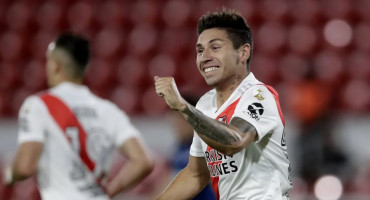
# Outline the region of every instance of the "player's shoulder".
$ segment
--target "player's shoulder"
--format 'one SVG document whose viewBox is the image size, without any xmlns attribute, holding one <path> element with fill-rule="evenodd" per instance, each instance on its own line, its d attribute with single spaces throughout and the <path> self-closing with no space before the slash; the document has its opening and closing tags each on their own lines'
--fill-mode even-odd
<svg viewBox="0 0 370 200">
<path fill-rule="evenodd" d="M 213 89 L 209 91 L 202 96 L 201 96 L 196 105 L 197 108 L 204 106 L 204 105 L 208 105 L 210 101 L 211 103 L 215 97 L 216 93 L 216 91 L 217 90 Z"/>
<path fill-rule="evenodd" d="M 109 116 L 116 116 L 117 114 L 120 115 L 126 115 L 126 114 L 118 105 L 111 101 L 110 100 L 99 97 L 96 98 L 96 103 L 102 113 L 104 113 Z"/>
<path fill-rule="evenodd" d="M 40 93 L 29 95 L 31 96 L 26 97 L 21 106 L 18 114 L 27 113 L 31 110 L 34 111 L 40 111 L 45 110 L 45 106 L 41 98 L 41 96 L 45 93 L 41 92 Z"/>
<path fill-rule="evenodd" d="M 49 90 L 45 90 L 38 92 L 30 95 L 26 97 L 24 101 L 23 100 L 23 104 L 42 104 L 42 96 L 47 95 L 49 92 Z"/>
<path fill-rule="evenodd" d="M 245 92 L 247 93 L 245 93 L 248 98 L 254 98 L 255 100 L 262 101 L 266 99 L 273 99 L 278 96 L 278 94 L 276 90 L 271 86 L 270 86 L 266 84 L 260 83 L 252 86 Z"/>
</svg>

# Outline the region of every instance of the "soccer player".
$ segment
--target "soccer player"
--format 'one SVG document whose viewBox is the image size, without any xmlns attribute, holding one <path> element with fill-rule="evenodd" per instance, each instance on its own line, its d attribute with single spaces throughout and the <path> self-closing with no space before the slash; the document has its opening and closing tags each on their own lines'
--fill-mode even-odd
<svg viewBox="0 0 370 200">
<path fill-rule="evenodd" d="M 127 115 L 112 103 L 94 95 L 82 82 L 90 57 L 89 41 L 81 36 L 70 33 L 66 33 L 59 36 L 55 41 L 51 42 L 47 51 L 47 61 L 46 66 L 47 78 L 50 89 L 41 93 L 28 97 L 23 104 L 19 113 L 19 127 L 18 140 L 19 146 L 13 163 L 6 171 L 5 180 L 8 185 L 26 179 L 35 174 L 37 175 L 40 192 L 43 200 L 106 200 L 120 192 L 128 189 L 137 183 L 150 173 L 153 167 L 153 163 L 144 147 L 139 131 L 132 125 Z M 112 154 L 116 148 L 121 154 L 127 158 L 128 162 L 112 180 L 106 183 L 107 176 L 109 172 Z"/>
<path fill-rule="evenodd" d="M 259 200 L 263 199 L 280 200 L 289 199 L 289 191 L 292 186 L 289 177 L 289 163 L 284 131 L 285 124 L 277 93 L 273 88 L 258 81 L 250 70 L 253 46 L 251 31 L 244 18 L 234 11 L 225 9 L 221 11 L 208 14 L 201 17 L 198 22 L 198 39 L 196 45 L 197 58 L 196 63 L 198 68 L 206 83 L 214 88 L 200 98 L 195 108 L 185 101 L 180 94 L 173 77 L 154 77 L 156 92 L 159 96 L 162 96 L 170 108 L 180 113 L 195 130 L 188 164 L 175 178 L 172 182 L 158 198 L 158 200 L 169 200 L 190 199 L 194 196 L 211 180 L 217 199 L 226 200 Z"/>
</svg>

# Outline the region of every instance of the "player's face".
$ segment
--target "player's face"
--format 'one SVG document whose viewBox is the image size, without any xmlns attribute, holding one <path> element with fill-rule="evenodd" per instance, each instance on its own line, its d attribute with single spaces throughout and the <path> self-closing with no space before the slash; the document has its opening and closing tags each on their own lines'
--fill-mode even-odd
<svg viewBox="0 0 370 200">
<path fill-rule="evenodd" d="M 201 74 L 204 78 L 207 84 L 213 86 L 219 86 L 231 82 L 237 74 L 245 75 L 246 71 L 246 66 L 240 63 L 241 51 L 240 49 L 234 49 L 232 42 L 228 37 L 226 30 L 215 28 L 204 30 L 199 36 L 196 46 L 197 56 L 196 62 Z"/>
</svg>

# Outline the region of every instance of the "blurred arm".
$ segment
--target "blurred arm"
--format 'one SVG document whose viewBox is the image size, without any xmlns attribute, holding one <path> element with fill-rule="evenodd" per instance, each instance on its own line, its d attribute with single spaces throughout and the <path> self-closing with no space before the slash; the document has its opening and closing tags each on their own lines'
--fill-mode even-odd
<svg viewBox="0 0 370 200">
<path fill-rule="evenodd" d="M 129 160 L 125 165 L 113 179 L 113 180 L 109 182 L 107 188 L 107 192 L 109 196 L 113 196 L 117 194 L 122 191 L 124 191 L 130 188 L 147 176 L 151 172 L 153 168 L 153 161 L 149 157 L 141 143 L 137 137 L 129 139 L 120 147 L 119 152 Z"/>
<path fill-rule="evenodd" d="M 205 159 L 202 157 L 196 157 L 190 156 L 188 165 L 181 171 L 178 174 L 175 178 L 165 190 L 156 200 L 181 200 L 190 199 L 196 195 L 209 183 L 210 179 L 209 172 L 206 163 Z"/>
<path fill-rule="evenodd" d="M 37 170 L 38 162 L 43 148 L 43 144 L 39 142 L 26 142 L 21 144 L 17 151 L 16 156 L 12 164 L 8 170 L 8 174 L 6 178 L 8 179 L 6 184 L 12 184 L 15 182 L 23 180 L 28 178 L 36 174 Z"/>
</svg>

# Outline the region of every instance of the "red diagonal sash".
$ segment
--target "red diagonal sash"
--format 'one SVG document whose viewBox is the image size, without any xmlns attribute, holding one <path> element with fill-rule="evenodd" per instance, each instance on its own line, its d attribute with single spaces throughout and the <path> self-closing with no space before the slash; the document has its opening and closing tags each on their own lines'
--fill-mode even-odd
<svg viewBox="0 0 370 200">
<path fill-rule="evenodd" d="M 87 133 L 80 124 L 78 120 L 74 114 L 68 106 L 58 98 L 50 94 L 47 93 L 40 96 L 43 101 L 47 107 L 50 114 L 54 119 L 57 123 L 69 142 L 71 143 L 71 139 L 66 133 L 66 129 L 69 127 L 74 127 L 78 129 L 78 137 L 80 145 L 80 150 L 79 155 L 84 164 L 85 164 L 91 172 L 95 169 L 95 164 L 89 156 L 87 152 Z"/>
<path fill-rule="evenodd" d="M 216 119 L 228 124 L 230 121 L 230 120 L 234 113 L 236 107 L 241 97 L 240 97 L 230 105 L 220 114 L 216 117 Z M 215 176 L 217 177 L 211 177 L 212 185 L 212 187 L 216 195 L 217 200 L 221 199 L 220 198 L 219 189 L 218 184 L 219 186 L 219 176 Z M 207 151 L 209 151 L 213 149 L 209 146 L 207 146 Z"/>
</svg>

